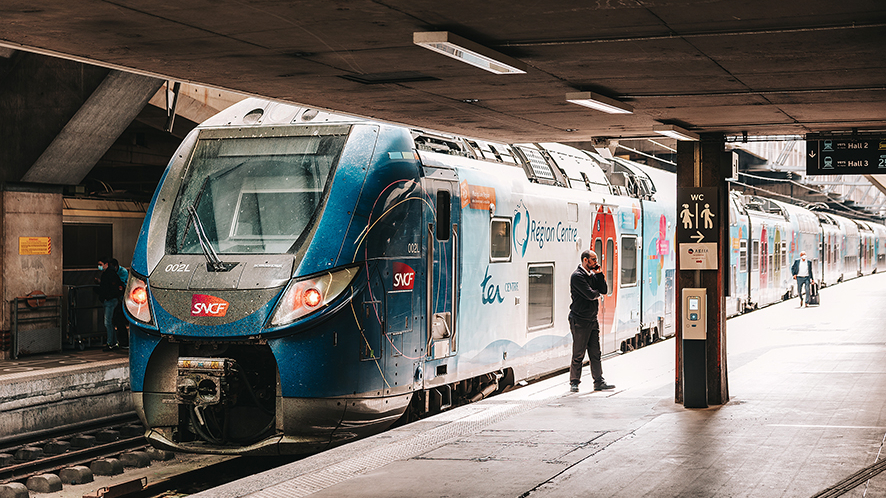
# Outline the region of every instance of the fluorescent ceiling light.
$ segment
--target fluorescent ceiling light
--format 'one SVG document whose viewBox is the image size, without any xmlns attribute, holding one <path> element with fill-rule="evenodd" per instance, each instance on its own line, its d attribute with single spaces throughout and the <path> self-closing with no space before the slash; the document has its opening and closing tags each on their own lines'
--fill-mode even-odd
<svg viewBox="0 0 886 498">
<path fill-rule="evenodd" d="M 699 135 L 679 127 L 672 125 L 656 125 L 652 128 L 654 132 L 682 141 L 697 141 L 700 139 Z"/>
<path fill-rule="evenodd" d="M 613 99 L 591 92 L 566 93 L 566 100 L 572 103 L 588 107 L 593 109 L 612 114 L 629 114 L 633 113 L 633 107 L 617 100 Z"/>
<path fill-rule="evenodd" d="M 428 49 L 496 74 L 521 74 L 526 72 L 528 66 L 522 62 L 446 31 L 436 32 L 414 32 L 414 43 Z"/>
</svg>

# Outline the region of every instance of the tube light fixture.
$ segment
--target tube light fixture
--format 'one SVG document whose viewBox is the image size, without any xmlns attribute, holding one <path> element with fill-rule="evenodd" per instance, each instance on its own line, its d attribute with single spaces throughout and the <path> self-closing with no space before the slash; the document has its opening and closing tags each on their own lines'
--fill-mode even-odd
<svg viewBox="0 0 886 498">
<path fill-rule="evenodd" d="M 633 114 L 633 107 L 620 101 L 591 92 L 575 92 L 566 94 L 566 101 L 611 114 Z"/>
<path fill-rule="evenodd" d="M 654 132 L 682 141 L 697 141 L 700 139 L 699 135 L 674 125 L 656 125 L 652 128 Z"/>
<path fill-rule="evenodd" d="M 519 74 L 526 73 L 528 66 L 522 62 L 446 31 L 438 31 L 436 32 L 414 32 L 413 39 L 415 44 L 455 59 L 496 74 Z"/>
</svg>

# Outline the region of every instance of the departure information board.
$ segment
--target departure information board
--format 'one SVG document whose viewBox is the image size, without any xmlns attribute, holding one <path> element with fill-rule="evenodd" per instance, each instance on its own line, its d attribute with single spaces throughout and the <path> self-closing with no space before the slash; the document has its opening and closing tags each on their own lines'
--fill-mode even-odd
<svg viewBox="0 0 886 498">
<path fill-rule="evenodd" d="M 834 137 L 830 138 L 807 139 L 806 171 L 807 175 L 845 175 L 886 174 L 886 137 Z"/>
</svg>

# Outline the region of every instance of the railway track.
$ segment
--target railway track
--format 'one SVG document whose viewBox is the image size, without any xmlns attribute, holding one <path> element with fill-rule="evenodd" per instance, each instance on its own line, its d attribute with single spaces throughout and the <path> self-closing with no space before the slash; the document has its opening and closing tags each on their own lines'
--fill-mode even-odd
<svg viewBox="0 0 886 498">
<path fill-rule="evenodd" d="M 50 474 L 57 474 L 66 469 L 78 466 L 90 467 L 94 462 L 122 456 L 146 449 L 148 445 L 143 436 L 144 429 L 133 412 L 77 424 L 30 433 L 0 438 L 0 484 L 20 483 L 27 484 L 30 478 Z"/>
<path fill-rule="evenodd" d="M 134 413 L 121 415 L 37 432 L 0 438 L 0 485 L 17 485 L 29 487 L 31 497 L 38 493 L 59 493 L 59 488 L 30 489 L 29 478 L 42 478 L 45 483 L 47 474 L 62 476 L 65 469 L 80 468 L 96 469 L 95 462 L 112 460 L 125 461 L 125 455 L 147 454 L 154 460 L 169 460 L 174 454 L 150 448 L 143 436 L 144 429 Z M 147 471 L 91 475 L 85 482 L 63 482 L 66 489 L 72 484 L 85 490 L 76 496 L 139 498 L 185 496 L 294 461 L 294 457 L 262 458 L 226 457 L 218 461 L 198 462 L 195 469 L 189 455 L 169 465 L 181 467 L 181 472 L 164 468 L 163 477 L 154 479 L 143 476 Z M 150 465 L 142 456 L 140 467 Z"/>
</svg>

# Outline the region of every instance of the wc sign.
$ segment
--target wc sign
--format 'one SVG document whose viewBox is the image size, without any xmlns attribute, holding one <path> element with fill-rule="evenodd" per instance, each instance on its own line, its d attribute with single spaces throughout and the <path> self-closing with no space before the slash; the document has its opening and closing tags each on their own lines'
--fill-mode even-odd
<svg viewBox="0 0 886 498">
<path fill-rule="evenodd" d="M 717 187 L 679 187 L 677 194 L 677 241 L 683 243 L 713 243 L 718 242 L 718 228 L 721 222 L 719 210 L 718 191 Z"/>
<path fill-rule="evenodd" d="M 414 284 L 415 272 L 412 268 L 405 264 L 400 262 L 393 262 L 393 291 L 399 291 L 412 290 Z"/>
<path fill-rule="evenodd" d="M 676 227 L 678 247 L 679 270 L 716 270 L 718 266 L 718 256 L 719 228 L 729 221 L 721 218 L 719 202 L 718 187 L 677 187 L 677 222 Z"/>
</svg>

